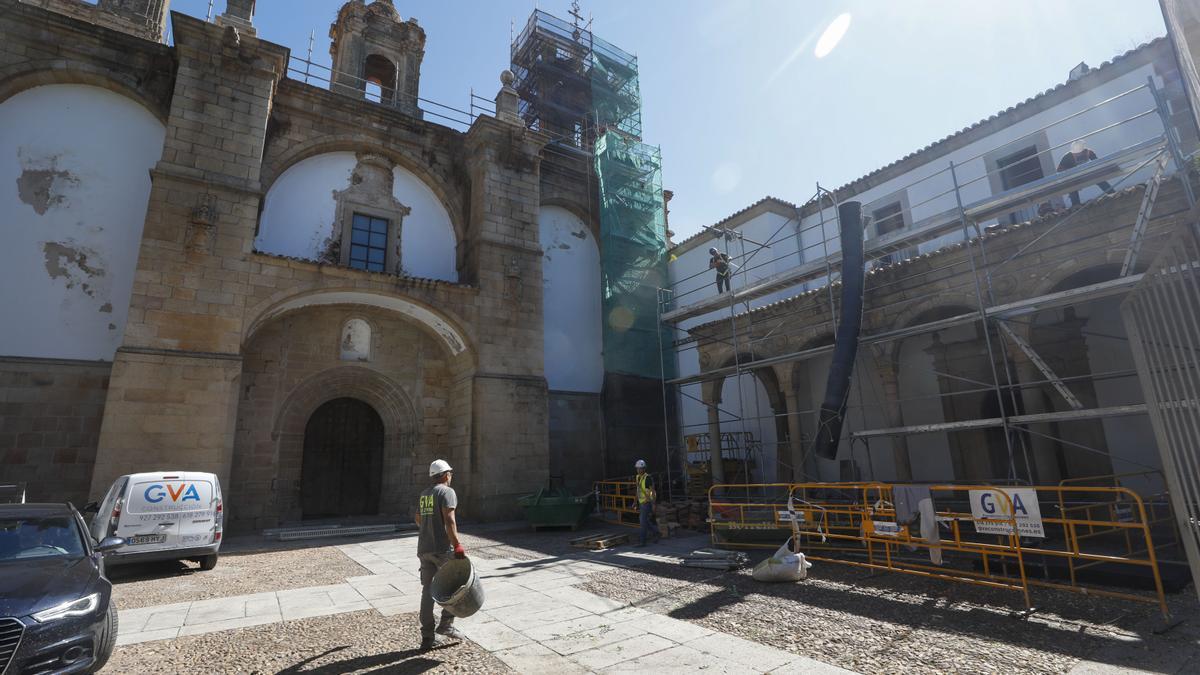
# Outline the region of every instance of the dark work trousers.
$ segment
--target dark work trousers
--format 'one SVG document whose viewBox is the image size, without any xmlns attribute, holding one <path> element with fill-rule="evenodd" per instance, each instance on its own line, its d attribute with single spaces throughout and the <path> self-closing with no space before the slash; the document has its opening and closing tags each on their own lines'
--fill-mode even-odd
<svg viewBox="0 0 1200 675">
<path fill-rule="evenodd" d="M 722 286 L 724 286 L 724 291 L 729 291 L 730 289 L 731 273 L 727 271 L 725 272 L 718 272 L 716 278 L 716 284 L 718 289 L 718 293 L 722 293 Z"/>
<path fill-rule="evenodd" d="M 420 615 L 421 633 L 423 638 L 430 638 L 434 636 L 435 632 L 434 616 L 433 611 L 434 601 L 431 595 L 430 587 L 433 577 L 440 568 L 454 557 L 452 553 L 426 553 L 419 555 L 420 567 L 420 579 L 422 586 L 422 590 L 420 606 Z M 443 608 L 440 622 L 442 627 L 450 627 L 453 623 L 455 617 Z"/>
<path fill-rule="evenodd" d="M 657 525 L 654 521 L 654 502 L 645 502 L 640 505 L 640 544 L 645 545 L 649 534 L 657 540 L 660 536 L 660 531 Z"/>
<path fill-rule="evenodd" d="M 1096 185 L 1106 193 L 1110 194 L 1114 191 L 1110 184 L 1105 181 L 1101 181 Z M 1070 193 L 1070 199 L 1073 206 L 1079 206 L 1081 203 L 1079 192 L 1075 191 Z"/>
</svg>

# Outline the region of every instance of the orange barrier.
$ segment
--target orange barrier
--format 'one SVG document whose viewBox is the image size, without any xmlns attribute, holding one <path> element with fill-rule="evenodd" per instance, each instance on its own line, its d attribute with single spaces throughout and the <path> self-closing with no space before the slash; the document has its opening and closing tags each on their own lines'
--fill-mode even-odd
<svg viewBox="0 0 1200 675">
<path fill-rule="evenodd" d="M 632 480 L 619 479 L 598 481 L 594 485 L 598 513 L 602 520 L 614 524 L 633 527 L 639 527 L 639 512 L 636 491 L 636 483 Z"/>
<path fill-rule="evenodd" d="M 907 486 L 878 483 L 801 483 L 797 484 L 715 485 L 710 491 L 710 517 L 713 544 L 728 547 L 776 547 L 790 535 L 810 559 L 1020 591 L 1027 608 L 1031 608 L 1030 588 L 1035 586 L 1158 604 L 1165 618 L 1168 613 L 1149 517 L 1142 498 L 1123 487 L 946 485 L 929 486 L 937 532 L 913 533 L 913 527 L 897 522 L 896 490 Z M 1087 570 L 1104 566 L 1104 575 L 1147 568 L 1154 587 L 1154 597 L 1102 587 Z"/>
</svg>

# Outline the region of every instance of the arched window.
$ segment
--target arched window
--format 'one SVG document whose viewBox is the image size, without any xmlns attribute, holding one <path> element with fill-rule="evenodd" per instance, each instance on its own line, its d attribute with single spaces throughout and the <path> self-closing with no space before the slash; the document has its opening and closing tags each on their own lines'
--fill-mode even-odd
<svg viewBox="0 0 1200 675">
<path fill-rule="evenodd" d="M 393 104 L 395 99 L 397 71 L 396 66 L 387 58 L 378 54 L 372 54 L 367 57 L 364 64 L 364 71 L 365 89 L 367 98 L 382 103 Z"/>
</svg>

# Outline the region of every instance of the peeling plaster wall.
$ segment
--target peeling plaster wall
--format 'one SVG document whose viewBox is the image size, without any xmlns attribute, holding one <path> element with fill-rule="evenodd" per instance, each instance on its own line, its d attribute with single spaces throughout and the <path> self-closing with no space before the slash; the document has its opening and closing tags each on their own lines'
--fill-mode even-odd
<svg viewBox="0 0 1200 675">
<path fill-rule="evenodd" d="M 333 193 L 348 189 L 357 160 L 353 152 L 335 152 L 308 158 L 290 167 L 279 176 L 266 195 L 255 246 L 258 251 L 310 260 L 321 260 L 326 254 L 329 246 L 341 232 L 341 223 L 335 223 L 336 202 Z M 393 169 L 394 179 L 393 197 L 413 210 L 403 220 L 401 232 L 401 264 L 405 273 L 411 276 L 457 282 L 456 255 L 456 239 L 449 215 L 436 196 L 417 176 L 397 166 Z"/>
<path fill-rule="evenodd" d="M 550 390 L 597 393 L 601 391 L 604 375 L 602 352 L 601 295 L 600 262 L 598 247 L 586 224 L 572 213 L 560 207 L 544 206 L 539 211 L 540 240 L 543 251 L 543 310 L 545 374 Z"/>
<path fill-rule="evenodd" d="M 80 85 L 46 85 L 22 92 L 0 104 L 0 234 L 0 287 L 19 291 L 0 294 L 0 311 L 7 323 L 0 335 L 0 355 L 110 361 L 123 336 L 150 189 L 149 171 L 160 159 L 166 130 L 160 122 L 139 104 L 102 88 Z"/>
</svg>

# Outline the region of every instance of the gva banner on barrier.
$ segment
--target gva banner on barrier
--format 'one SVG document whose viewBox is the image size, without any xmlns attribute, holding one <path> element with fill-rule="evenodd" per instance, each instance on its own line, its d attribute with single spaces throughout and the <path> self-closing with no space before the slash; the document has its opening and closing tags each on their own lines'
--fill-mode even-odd
<svg viewBox="0 0 1200 675">
<path fill-rule="evenodd" d="M 1008 489 L 969 490 L 973 518 L 1009 519 L 1008 502 L 1002 494 L 1007 494 L 1011 502 L 1019 534 L 1024 537 L 1045 537 L 1043 523 L 1037 496 L 1036 490 L 1024 488 L 1006 488 Z M 1008 522 L 983 522 L 976 519 L 975 526 L 977 533 L 1009 535 L 1012 529 Z"/>
</svg>

